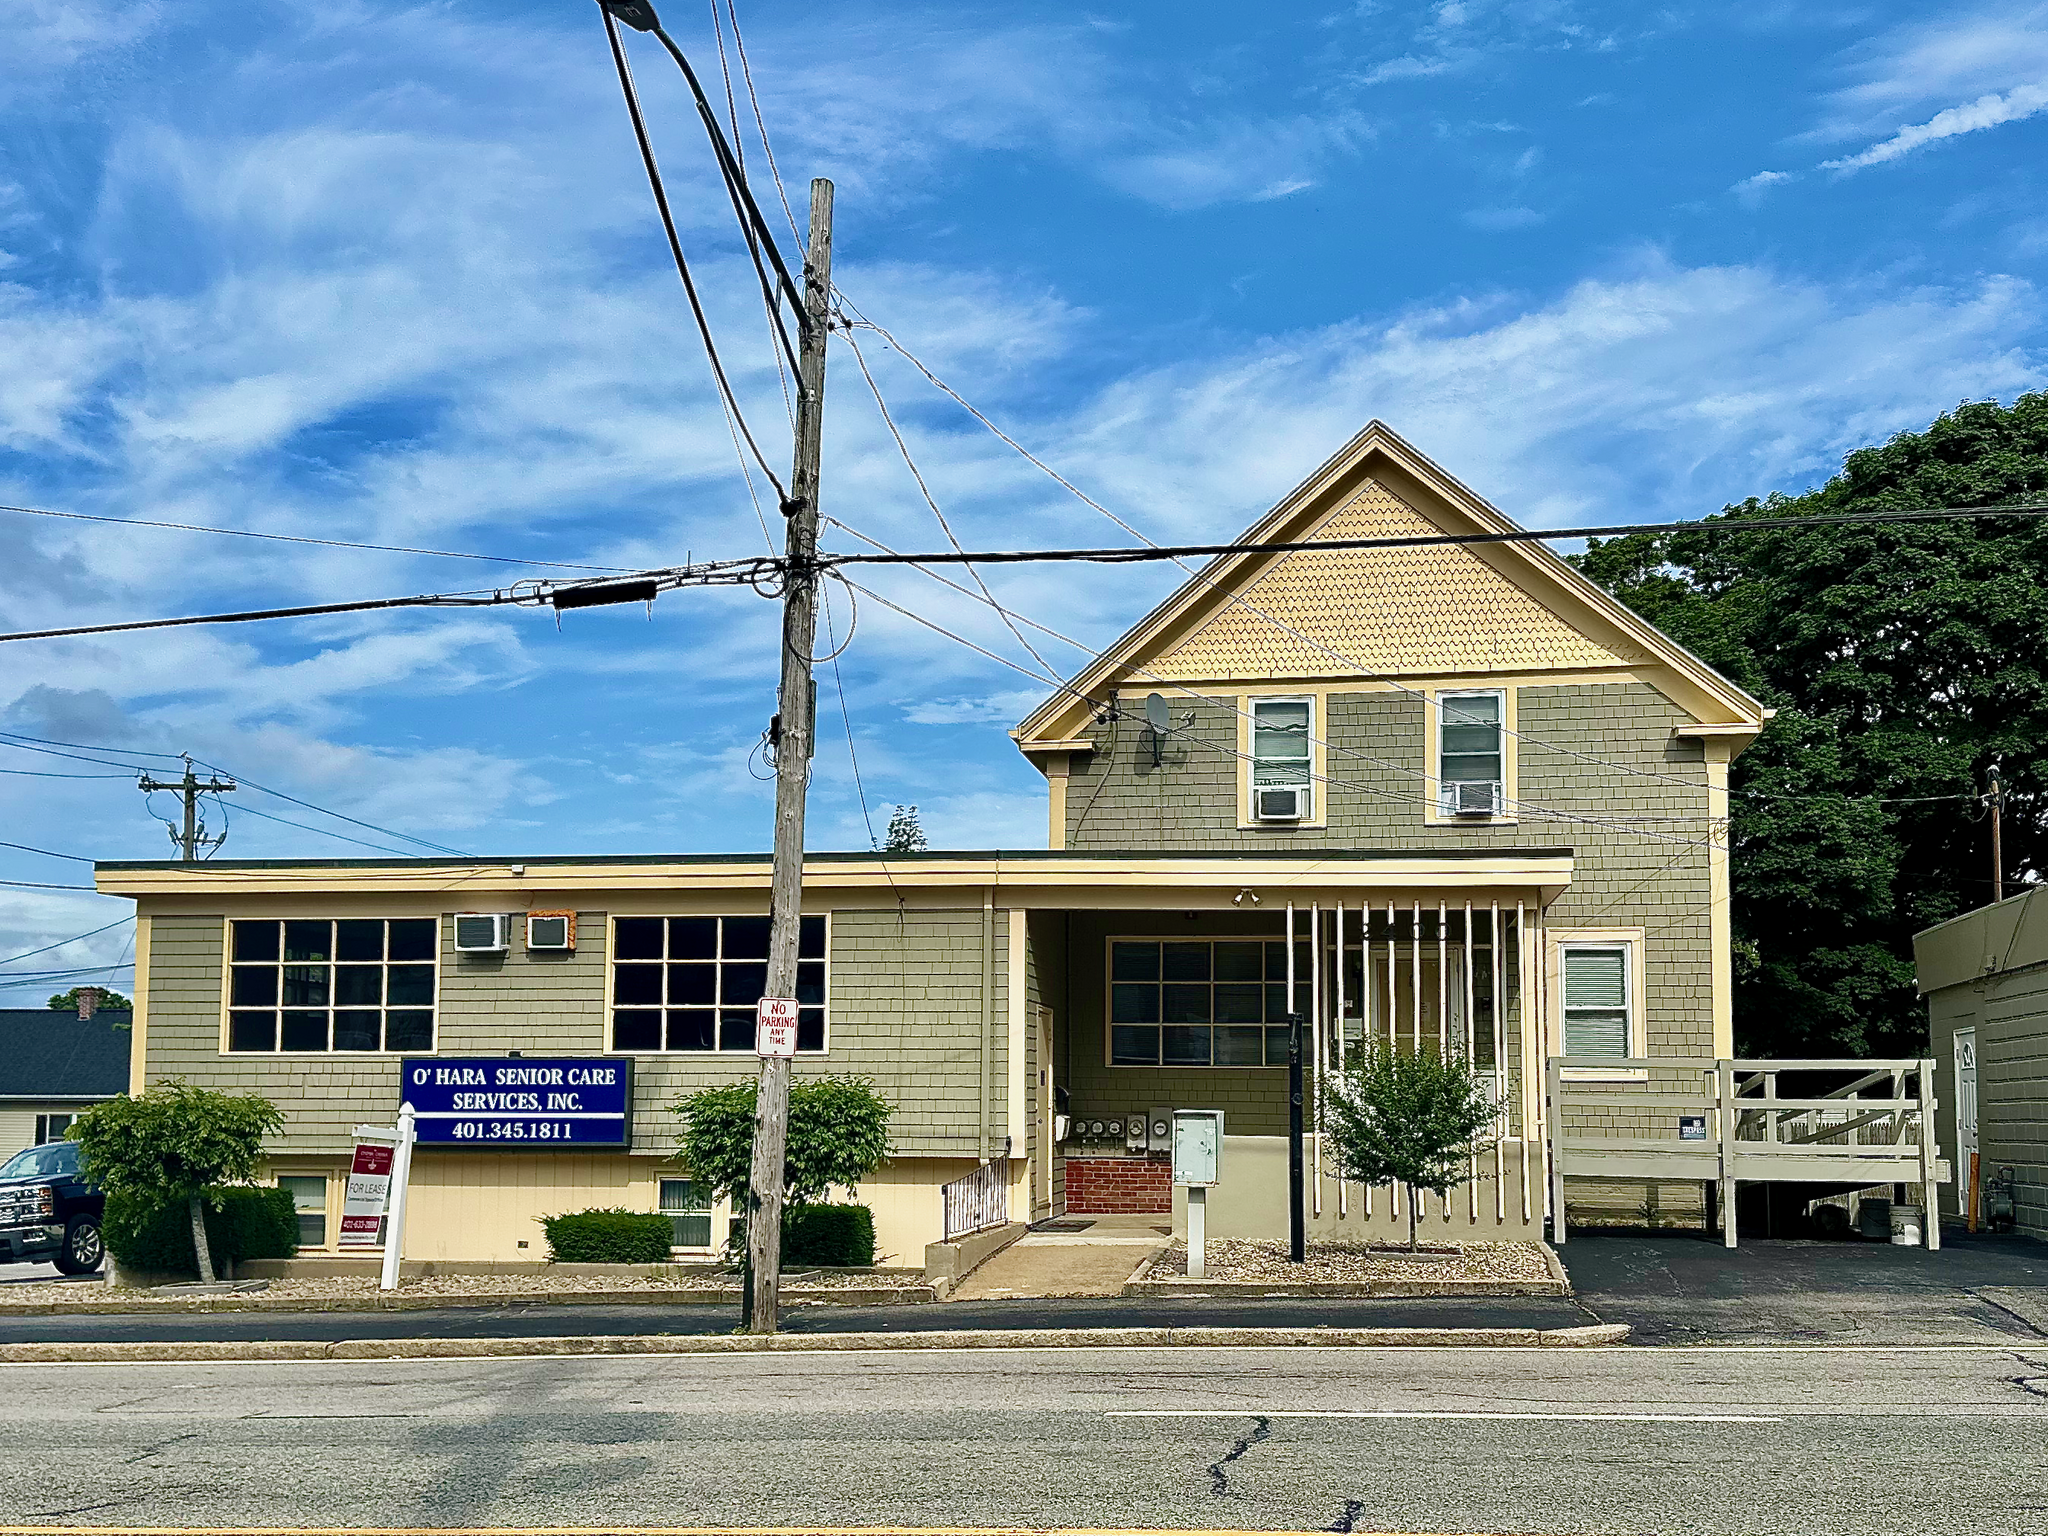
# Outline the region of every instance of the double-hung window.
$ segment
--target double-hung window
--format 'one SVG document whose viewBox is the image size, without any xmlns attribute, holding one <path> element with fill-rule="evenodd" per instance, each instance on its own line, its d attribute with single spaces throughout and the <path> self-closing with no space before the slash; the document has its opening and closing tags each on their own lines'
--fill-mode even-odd
<svg viewBox="0 0 2048 1536">
<path fill-rule="evenodd" d="M 231 922 L 228 1049 L 232 1052 L 420 1052 L 433 1051 L 438 919 L 238 920 Z"/>
<path fill-rule="evenodd" d="M 1563 1001 L 1563 1031 L 1566 1057 L 1628 1057 L 1635 1032 L 1632 1011 L 1631 945 L 1624 943 L 1568 943 L 1560 946 Z"/>
<path fill-rule="evenodd" d="M 293 1200 L 298 1227 L 297 1243 L 300 1248 L 324 1248 L 327 1244 L 327 1221 L 326 1214 L 328 1181 L 324 1175 L 284 1175 L 277 1179 L 278 1186 L 289 1192 Z"/>
<path fill-rule="evenodd" d="M 77 1118 L 76 1114 L 66 1113 L 41 1114 L 35 1117 L 35 1143 L 39 1145 L 65 1140 L 70 1126 Z"/>
<path fill-rule="evenodd" d="M 750 1052 L 754 1049 L 757 1006 L 767 985 L 770 918 L 763 916 L 724 917 L 619 917 L 614 921 L 612 1049 L 624 1052 Z M 822 915 L 801 918 L 797 983 L 799 1053 L 818 1053 L 826 1049 L 826 921 Z"/>
<path fill-rule="evenodd" d="M 1251 700 L 1251 789 L 1253 817 L 1258 820 L 1302 820 L 1311 816 L 1313 805 L 1313 701 L 1303 698 L 1257 699 Z"/>
<path fill-rule="evenodd" d="M 1439 813 L 1445 816 L 1502 815 L 1505 809 L 1505 694 L 1497 691 L 1439 694 Z"/>
<path fill-rule="evenodd" d="M 679 1249 L 707 1250 L 712 1247 L 713 1213 L 710 1198 L 694 1180 L 682 1178 L 662 1178 L 659 1182 L 659 1202 L 661 1213 L 669 1217 L 672 1227 L 672 1246 Z"/>
</svg>

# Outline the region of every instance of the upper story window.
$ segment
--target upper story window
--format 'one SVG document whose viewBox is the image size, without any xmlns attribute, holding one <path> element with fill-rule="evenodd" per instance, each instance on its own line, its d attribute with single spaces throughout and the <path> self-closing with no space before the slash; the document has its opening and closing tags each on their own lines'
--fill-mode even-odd
<svg viewBox="0 0 2048 1536">
<path fill-rule="evenodd" d="M 1562 980 L 1564 1052 L 1567 1057 L 1629 1057 L 1633 1032 L 1631 1014 L 1631 946 L 1626 943 L 1567 943 L 1560 946 Z"/>
<path fill-rule="evenodd" d="M 1439 813 L 1445 816 L 1499 816 L 1505 813 L 1505 694 L 1498 691 L 1439 694 Z"/>
<path fill-rule="evenodd" d="M 631 1052 L 750 1052 L 754 1049 L 756 1007 L 766 988 L 770 922 L 766 916 L 726 917 L 619 917 L 614 921 L 612 1050 Z M 797 987 L 799 1052 L 822 1052 L 825 1048 L 826 1004 L 826 921 L 822 915 L 801 918 Z"/>
<path fill-rule="evenodd" d="M 1122 1066 L 1285 1066 L 1288 1048 L 1286 943 L 1254 940 L 1237 941 L 1113 940 L 1110 945 L 1110 1064 Z M 1297 1010 L 1307 1011 L 1309 954 L 1305 943 L 1296 943 Z"/>
<path fill-rule="evenodd" d="M 344 919 L 238 920 L 231 922 L 228 1045 L 231 1052 L 421 1052 L 433 1050 L 439 921 L 434 918 Z"/>
<path fill-rule="evenodd" d="M 1313 700 L 1303 698 L 1250 700 L 1251 726 L 1251 792 L 1254 821 L 1301 821 L 1313 813 Z"/>
</svg>

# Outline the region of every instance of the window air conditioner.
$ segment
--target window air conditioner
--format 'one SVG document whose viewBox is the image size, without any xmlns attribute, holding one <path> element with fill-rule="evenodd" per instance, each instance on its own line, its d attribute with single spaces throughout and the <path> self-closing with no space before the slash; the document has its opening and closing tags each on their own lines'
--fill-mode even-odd
<svg viewBox="0 0 2048 1536">
<path fill-rule="evenodd" d="M 1490 817 L 1502 814 L 1503 784 L 1498 781 L 1458 781 L 1444 784 L 1444 812 L 1455 817 Z"/>
<path fill-rule="evenodd" d="M 1254 791 L 1256 819 L 1264 821 L 1300 821 L 1308 815 L 1309 790 L 1307 786 L 1257 786 Z"/>
<path fill-rule="evenodd" d="M 458 953 L 501 953 L 509 948 L 510 915 L 497 913 L 456 913 L 455 918 L 455 948 Z"/>
<path fill-rule="evenodd" d="M 576 946 L 576 925 L 574 911 L 533 911 L 526 915 L 526 950 L 531 951 L 554 952 L 572 952 Z"/>
</svg>

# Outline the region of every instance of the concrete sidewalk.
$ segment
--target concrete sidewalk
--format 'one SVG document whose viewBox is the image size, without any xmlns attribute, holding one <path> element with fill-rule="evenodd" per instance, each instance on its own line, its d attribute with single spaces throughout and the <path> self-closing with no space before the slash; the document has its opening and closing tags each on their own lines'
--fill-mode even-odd
<svg viewBox="0 0 2048 1536">
<path fill-rule="evenodd" d="M 1149 1215 L 1108 1215 L 1076 1218 L 1049 1226 L 1081 1224 L 1080 1231 L 1035 1229 L 991 1257 L 963 1280 L 954 1294 L 956 1301 L 1002 1300 L 1015 1298 L 1116 1297 L 1142 1264 L 1158 1256 L 1171 1243 L 1172 1231 L 1169 1218 Z"/>
</svg>

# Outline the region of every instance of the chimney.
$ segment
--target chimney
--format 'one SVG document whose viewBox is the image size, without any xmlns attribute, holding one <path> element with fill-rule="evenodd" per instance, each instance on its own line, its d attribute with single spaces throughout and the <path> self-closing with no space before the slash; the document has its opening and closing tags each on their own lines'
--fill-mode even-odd
<svg viewBox="0 0 2048 1536">
<path fill-rule="evenodd" d="M 82 986 L 75 989 L 78 1011 L 78 1018 L 82 1021 L 91 1020 L 98 1009 L 103 993 L 103 989 L 92 986 Z"/>
</svg>

